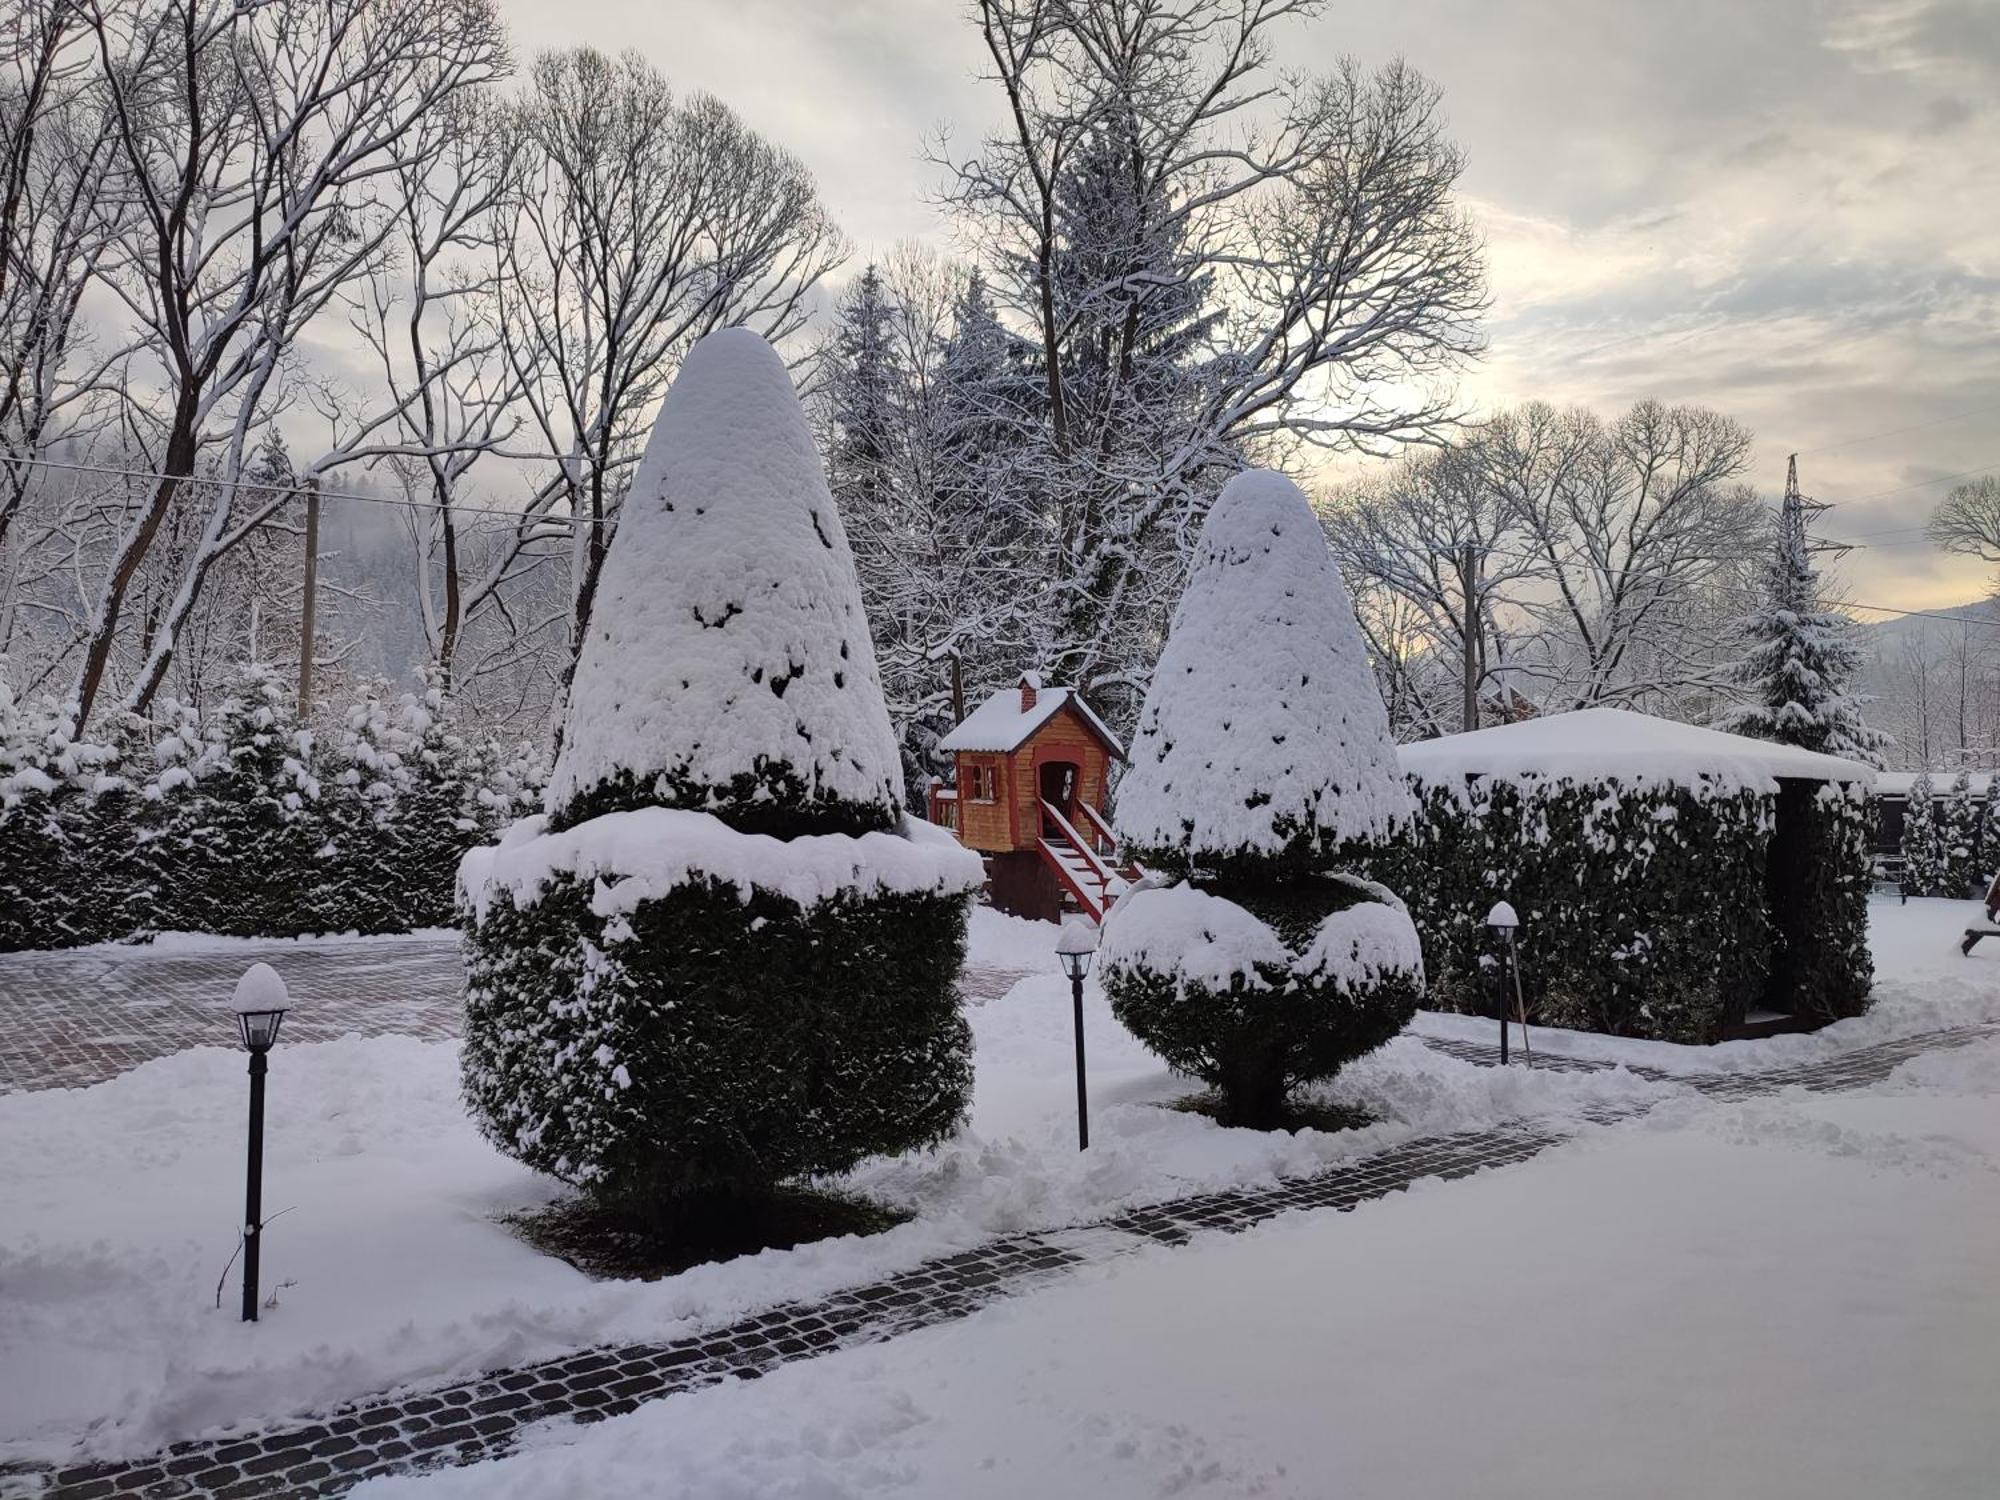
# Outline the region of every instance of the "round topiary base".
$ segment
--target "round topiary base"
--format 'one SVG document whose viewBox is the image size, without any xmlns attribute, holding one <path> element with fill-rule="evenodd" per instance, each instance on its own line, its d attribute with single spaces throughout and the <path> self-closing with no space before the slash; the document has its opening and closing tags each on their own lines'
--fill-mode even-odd
<svg viewBox="0 0 2000 1500">
<path fill-rule="evenodd" d="M 1290 1118 L 1286 1103 L 1293 1087 L 1334 1076 L 1342 1066 L 1389 1041 L 1409 1023 L 1424 987 L 1416 938 L 1405 913 L 1364 882 L 1317 877 L 1241 891 L 1203 891 L 1220 923 L 1204 931 L 1200 904 L 1170 914 L 1162 926 L 1186 944 L 1178 951 L 1119 933 L 1120 920 L 1150 923 L 1148 896 L 1179 898 L 1189 887 L 1134 893 L 1113 917 L 1101 979 L 1116 1018 L 1173 1069 L 1201 1080 L 1217 1092 L 1215 1115 L 1224 1124 L 1263 1129 L 1284 1128 Z M 1322 964 L 1312 958 L 1329 918 L 1362 907 L 1378 907 L 1395 956 L 1388 962 L 1339 955 Z"/>
<path fill-rule="evenodd" d="M 955 984 L 966 946 L 967 898 L 959 893 L 842 892 L 812 905 L 698 876 L 607 917 L 593 908 L 600 881 L 556 874 L 526 907 L 503 889 L 464 912 L 468 978 L 463 1080 L 467 1104 L 489 1140 L 522 1162 L 636 1211 L 688 1196 L 752 1190 L 806 1175 L 843 1171 L 865 1157 L 934 1145 L 962 1121 L 971 1089 L 971 1040 Z"/>
</svg>

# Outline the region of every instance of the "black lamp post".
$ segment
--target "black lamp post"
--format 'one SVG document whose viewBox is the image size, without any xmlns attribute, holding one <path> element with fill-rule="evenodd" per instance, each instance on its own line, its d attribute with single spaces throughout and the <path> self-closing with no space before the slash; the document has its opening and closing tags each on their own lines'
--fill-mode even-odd
<svg viewBox="0 0 2000 1500">
<path fill-rule="evenodd" d="M 1492 907 L 1486 920 L 1498 938 L 1499 956 L 1498 1012 L 1500 1027 L 1500 1061 L 1504 1067 L 1508 1062 L 1507 999 L 1510 979 L 1516 963 L 1515 942 L 1518 918 L 1510 903 L 1501 900 Z"/>
<path fill-rule="evenodd" d="M 1056 951 L 1071 982 L 1073 1002 L 1079 1142 L 1079 1151 L 1088 1149 L 1087 1102 L 1083 1018 L 1083 982 L 1098 944 L 1098 934 L 1094 924 L 1085 919 L 1075 918 L 1065 925 L 1058 942 Z"/>
<path fill-rule="evenodd" d="M 242 1321 L 258 1320 L 264 1103 L 267 1054 L 275 1043 L 289 999 L 283 980 L 268 964 L 256 963 L 247 970 L 236 986 L 234 1000 L 241 1041 L 249 1054 L 250 1091 L 244 1239 Z"/>
</svg>

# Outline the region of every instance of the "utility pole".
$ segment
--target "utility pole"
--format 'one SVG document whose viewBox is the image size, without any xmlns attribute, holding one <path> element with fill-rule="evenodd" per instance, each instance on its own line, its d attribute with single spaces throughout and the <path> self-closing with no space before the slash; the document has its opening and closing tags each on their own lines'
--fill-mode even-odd
<svg viewBox="0 0 2000 1500">
<path fill-rule="evenodd" d="M 1462 546 L 1459 562 L 1460 580 L 1464 612 L 1462 628 L 1463 729 L 1470 732 L 1479 728 L 1478 609 L 1475 572 L 1476 566 L 1474 546 L 1469 541 Z"/>
<path fill-rule="evenodd" d="M 308 716 L 312 690 L 313 663 L 316 628 L 316 590 L 320 492 L 318 478 L 314 476 L 306 480 L 305 542 L 297 706 L 299 716 L 302 721 Z"/>
</svg>

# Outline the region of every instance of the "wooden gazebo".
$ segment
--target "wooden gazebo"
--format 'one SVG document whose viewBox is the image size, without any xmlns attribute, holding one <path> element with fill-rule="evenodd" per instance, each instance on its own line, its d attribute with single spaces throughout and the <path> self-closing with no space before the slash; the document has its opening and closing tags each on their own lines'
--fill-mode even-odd
<svg viewBox="0 0 2000 1500">
<path fill-rule="evenodd" d="M 1114 838 L 1105 816 L 1111 760 L 1125 758 L 1118 740 L 1071 688 L 1044 688 L 1036 675 L 1027 673 L 1016 686 L 991 696 L 938 744 L 955 758 L 955 785 L 932 789 L 929 818 L 953 830 L 965 845 L 986 857 L 991 900 L 998 909 L 1034 919 L 1060 920 L 1067 911 L 1080 911 L 1099 920 L 1134 873 L 1119 866 Z"/>
</svg>

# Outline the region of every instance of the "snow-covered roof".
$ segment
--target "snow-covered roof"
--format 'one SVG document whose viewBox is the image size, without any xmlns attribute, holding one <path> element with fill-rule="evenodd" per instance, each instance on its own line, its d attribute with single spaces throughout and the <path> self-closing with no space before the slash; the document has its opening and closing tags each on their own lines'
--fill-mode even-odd
<svg viewBox="0 0 2000 1500">
<path fill-rule="evenodd" d="M 1878 794 L 1906 798 L 1921 773 L 1913 772 L 1877 772 L 1874 785 Z M 1934 794 L 1941 798 L 1951 791 L 1957 771 L 1930 771 Z M 1994 778 L 1993 773 L 1971 772 L 1968 777 L 1972 796 L 1988 796 Z"/>
<path fill-rule="evenodd" d="M 994 694 L 972 712 L 964 721 L 937 743 L 941 751 L 1007 753 L 1017 749 L 1067 705 L 1073 708 L 1113 754 L 1123 760 L 1125 752 L 1119 741 L 1072 688 L 1038 688 L 1033 708 L 1022 710 L 1018 685 Z"/>
<path fill-rule="evenodd" d="M 1623 709 L 1598 707 L 1550 715 L 1402 746 L 1398 752 L 1404 769 L 1419 778 L 1436 781 L 1472 775 L 1512 778 L 1527 776 L 1588 780 L 1612 777 L 1631 783 L 1688 784 L 1702 780 L 1768 791 L 1777 777 L 1872 784 L 1877 773 L 1861 763 Z"/>
</svg>

